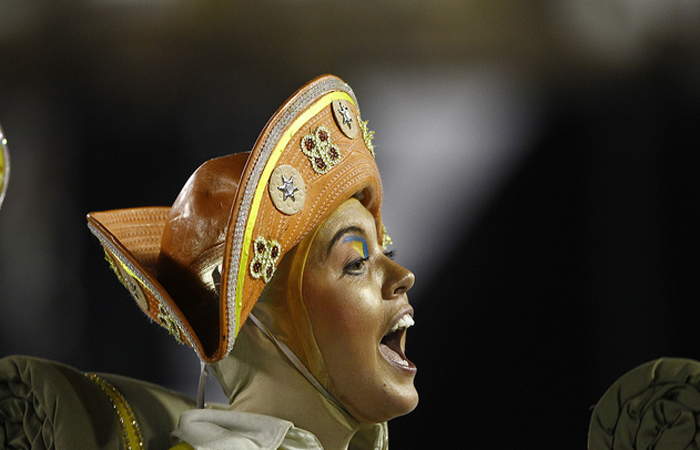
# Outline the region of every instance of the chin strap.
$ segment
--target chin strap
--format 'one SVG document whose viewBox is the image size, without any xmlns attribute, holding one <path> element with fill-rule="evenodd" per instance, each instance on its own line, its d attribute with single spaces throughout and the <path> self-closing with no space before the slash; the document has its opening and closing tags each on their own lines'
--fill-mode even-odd
<svg viewBox="0 0 700 450">
<path fill-rule="evenodd" d="M 333 396 L 313 375 L 292 351 L 285 343 L 280 340 L 260 321 L 251 313 L 248 317 L 263 333 L 267 337 L 282 351 L 287 358 L 295 367 L 312 385 L 325 399 L 345 413 L 349 415 L 349 413 Z"/>
<path fill-rule="evenodd" d="M 204 408 L 205 403 L 207 378 L 209 374 L 209 369 L 207 365 L 202 361 L 200 361 L 200 374 L 197 392 L 196 407 L 200 409 Z"/>
</svg>

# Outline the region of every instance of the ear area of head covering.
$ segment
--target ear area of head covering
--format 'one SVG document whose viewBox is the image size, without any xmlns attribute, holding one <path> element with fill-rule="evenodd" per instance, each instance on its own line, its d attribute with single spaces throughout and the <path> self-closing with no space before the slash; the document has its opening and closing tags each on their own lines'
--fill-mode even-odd
<svg viewBox="0 0 700 450">
<path fill-rule="evenodd" d="M 233 202 L 249 153 L 239 153 L 209 160 L 197 169 L 184 186 L 171 208 L 164 228 L 157 268 L 157 278 L 183 313 L 199 340 L 206 355 L 216 354 L 220 339 L 220 306 L 219 293 L 225 236 Z"/>
<path fill-rule="evenodd" d="M 157 263 L 165 224 L 170 211 L 170 207 L 142 207 L 89 213 L 87 216 L 88 228 L 99 240 L 105 252 L 105 258 L 119 280 L 127 289 L 145 314 L 152 320 L 164 327 L 178 342 L 187 343 L 201 356 L 195 336 L 187 326 L 184 317 L 156 277 Z"/>
</svg>

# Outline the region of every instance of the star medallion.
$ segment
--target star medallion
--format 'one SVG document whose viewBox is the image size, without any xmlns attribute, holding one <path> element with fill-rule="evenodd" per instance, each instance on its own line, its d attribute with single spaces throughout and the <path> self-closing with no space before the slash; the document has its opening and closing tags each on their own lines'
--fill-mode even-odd
<svg viewBox="0 0 700 450">
<path fill-rule="evenodd" d="M 287 180 L 284 175 L 281 175 L 283 185 L 277 186 L 277 189 L 283 192 L 283 202 L 288 198 L 292 198 L 292 201 L 296 201 L 295 196 L 294 198 L 294 193 L 299 190 L 295 185 L 294 187 L 293 181 L 294 177 L 292 176 Z"/>
<path fill-rule="evenodd" d="M 343 119 L 343 125 L 350 124 L 349 126 L 351 127 L 352 117 L 350 116 L 350 112 L 349 108 L 342 103 L 339 103 L 339 113 L 342 115 Z"/>
</svg>

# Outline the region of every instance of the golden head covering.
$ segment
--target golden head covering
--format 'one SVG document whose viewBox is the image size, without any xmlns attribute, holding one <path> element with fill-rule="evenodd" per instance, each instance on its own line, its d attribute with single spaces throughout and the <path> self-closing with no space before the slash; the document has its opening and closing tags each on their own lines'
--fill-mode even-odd
<svg viewBox="0 0 700 450">
<path fill-rule="evenodd" d="M 359 106 L 351 88 L 337 77 L 326 75 L 313 80 L 298 91 L 271 117 L 249 154 L 227 156 L 207 162 L 192 175 L 172 207 L 143 207 L 91 213 L 88 217 L 88 227 L 100 240 L 110 264 L 147 316 L 169 330 L 177 339 L 190 345 L 202 361 L 209 363 L 220 361 L 231 351 L 238 332 L 286 253 L 297 245 L 333 211 L 350 197 L 357 196 L 376 219 L 377 235 L 382 237 L 381 205 L 382 189 L 371 142 L 372 134 L 361 119 Z"/>
</svg>

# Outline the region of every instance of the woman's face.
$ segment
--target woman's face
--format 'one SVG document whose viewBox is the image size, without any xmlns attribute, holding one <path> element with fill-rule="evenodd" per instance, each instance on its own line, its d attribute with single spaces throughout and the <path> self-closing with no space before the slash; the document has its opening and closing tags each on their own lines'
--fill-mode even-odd
<svg viewBox="0 0 700 450">
<path fill-rule="evenodd" d="M 414 274 L 393 261 L 378 243 L 374 218 L 357 200 L 353 199 L 342 204 L 325 222 L 319 230 L 310 248 L 303 277 L 303 296 L 317 343 L 322 354 L 330 380 L 329 390 L 358 421 L 370 423 L 379 423 L 412 411 L 417 405 L 418 395 L 414 385 L 416 366 L 405 357 L 406 328 L 413 324 L 413 310 L 408 302 L 407 293 L 414 283 Z"/>
</svg>

